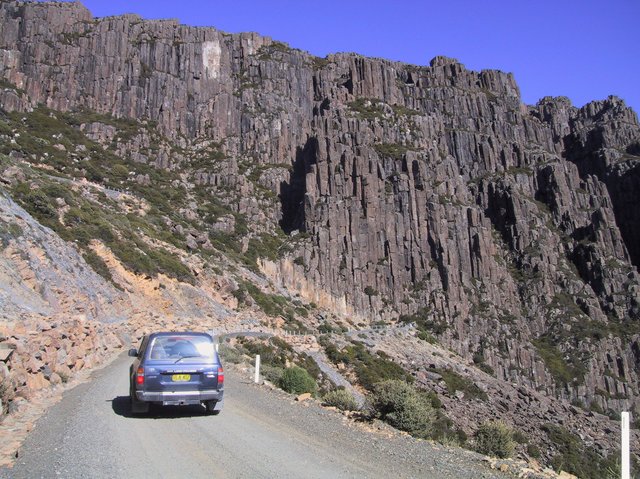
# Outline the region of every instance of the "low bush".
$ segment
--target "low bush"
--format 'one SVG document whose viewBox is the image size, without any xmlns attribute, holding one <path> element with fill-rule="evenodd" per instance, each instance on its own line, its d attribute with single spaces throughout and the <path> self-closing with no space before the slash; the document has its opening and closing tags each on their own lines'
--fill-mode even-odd
<svg viewBox="0 0 640 479">
<path fill-rule="evenodd" d="M 452 420 L 447 417 L 440 409 L 437 409 L 437 418 L 433 424 L 430 438 L 445 445 L 464 447 L 468 439 L 466 434 L 463 430 L 456 427 Z"/>
<path fill-rule="evenodd" d="M 608 473 L 616 469 L 616 455 L 612 454 L 607 458 L 603 457 L 592 447 L 587 447 L 579 437 L 563 427 L 549 423 L 542 426 L 542 430 L 546 433 L 549 439 L 556 449 L 556 452 L 551 459 L 551 465 L 557 471 L 564 471 L 585 479 L 599 479 L 607 476 Z"/>
<path fill-rule="evenodd" d="M 42 222 L 47 224 L 51 221 L 57 221 L 58 216 L 56 207 L 53 203 L 53 199 L 48 196 L 44 191 L 38 190 L 30 190 L 21 198 L 26 209 Z"/>
<path fill-rule="evenodd" d="M 418 391 L 408 383 L 398 380 L 387 380 L 374 385 L 372 394 L 370 398 L 370 406 L 375 416 L 376 416 L 398 429 L 408 432 L 417 437 L 429 437 L 432 432 L 434 422 L 437 420 L 437 412 L 433 407 L 429 398 Z"/>
<path fill-rule="evenodd" d="M 99 255 L 98 255 L 92 250 L 88 250 L 83 253 L 83 257 L 88 265 L 98 274 L 113 285 L 118 289 L 122 289 L 122 287 L 114 281 L 111 272 L 106 264 Z"/>
<path fill-rule="evenodd" d="M 507 458 L 512 456 L 515 450 L 514 431 L 502 421 L 487 421 L 480 426 L 474 437 L 475 449 L 479 453 L 500 458 Z"/>
<path fill-rule="evenodd" d="M 348 104 L 349 108 L 359 117 L 366 120 L 373 120 L 382 117 L 384 114 L 384 110 L 382 105 L 378 101 L 374 99 L 359 98 L 354 101 Z"/>
<path fill-rule="evenodd" d="M 448 328 L 446 321 L 436 319 L 429 309 L 425 308 L 420 308 L 415 314 L 409 315 L 402 315 L 399 317 L 399 321 L 407 324 L 414 323 L 418 332 L 418 338 L 426 341 L 432 344 L 437 342 L 437 337 L 443 334 Z"/>
<path fill-rule="evenodd" d="M 228 363 L 238 364 L 243 362 L 244 357 L 241 351 L 227 344 L 222 343 L 219 348 L 219 353 L 224 362 L 230 362 Z"/>
<path fill-rule="evenodd" d="M 195 279 L 189 267 L 185 266 L 178 258 L 163 248 L 153 248 L 145 247 L 143 250 L 150 259 L 154 267 L 153 273 L 160 272 L 185 283 L 195 284 Z"/>
<path fill-rule="evenodd" d="M 279 382 L 280 387 L 287 392 L 294 394 L 311 393 L 315 393 L 317 387 L 316 383 L 309 373 L 305 369 L 296 366 L 285 369 Z"/>
<path fill-rule="evenodd" d="M 528 444 L 526 450 L 527 454 L 531 457 L 535 459 L 539 459 L 541 456 L 541 452 L 538 446 L 534 444 Z"/>
<path fill-rule="evenodd" d="M 446 384 L 449 394 L 455 394 L 457 390 L 463 392 L 465 399 L 478 399 L 486 402 L 488 399 L 486 392 L 479 388 L 470 378 L 462 376 L 456 372 L 450 369 L 429 368 L 430 371 L 441 375 Z"/>
<path fill-rule="evenodd" d="M 261 368 L 261 374 L 264 379 L 274 384 L 280 384 L 285 370 L 283 367 L 275 366 L 268 364 L 264 364 Z"/>
<path fill-rule="evenodd" d="M 585 369 L 579 358 L 574 354 L 567 355 L 558 348 L 551 337 L 546 336 L 532 341 L 531 342 L 535 347 L 538 354 L 542 359 L 546 367 L 553 376 L 557 383 L 564 385 L 579 384 L 584 383 Z"/>
<path fill-rule="evenodd" d="M 323 404 L 327 406 L 331 406 L 343 411 L 354 411 L 359 409 L 358 403 L 350 392 L 346 390 L 342 389 L 339 389 L 328 392 L 323 398 Z"/>
<path fill-rule="evenodd" d="M 318 329 L 319 333 L 324 334 L 332 333 L 333 332 L 333 328 L 329 323 L 325 322 L 318 326 Z"/>
<path fill-rule="evenodd" d="M 375 383 L 390 379 L 400 379 L 406 382 L 413 382 L 414 378 L 399 365 L 394 362 L 384 352 L 379 351 L 374 354 L 370 353 L 361 342 L 353 341 L 351 345 L 345 346 L 342 350 L 338 350 L 336 346 L 330 343 L 325 346 L 325 351 L 329 359 L 335 364 L 342 363 L 353 368 L 361 385 L 368 390 L 372 390 Z"/>
<path fill-rule="evenodd" d="M 310 375 L 312 377 L 317 379 L 322 377 L 323 373 L 314 359 L 310 356 L 303 352 L 300 352 L 294 360 L 294 364 L 306 370 Z"/>
<path fill-rule="evenodd" d="M 253 358 L 257 355 L 260 355 L 262 365 L 278 367 L 283 370 L 287 364 L 293 357 L 293 349 L 286 343 L 276 338 L 269 341 L 250 339 L 239 341 L 239 346 L 245 354 Z"/>
<path fill-rule="evenodd" d="M 403 145 L 394 143 L 379 143 L 374 145 L 374 148 L 378 155 L 385 158 L 391 158 L 400 160 L 408 152 L 409 148 Z"/>
<path fill-rule="evenodd" d="M 280 295 L 266 293 L 259 289 L 255 284 L 248 282 L 241 282 L 240 286 L 250 295 L 258 306 L 268 315 L 273 317 L 282 316 L 286 318 L 291 322 L 295 317 L 295 309 L 291 303 L 290 300 Z M 291 327 L 292 330 L 297 328 Z"/>
<path fill-rule="evenodd" d="M 267 380 L 279 386 L 285 369 L 289 365 L 293 365 L 302 369 L 312 378 L 318 378 L 322 376 L 320 369 L 312 358 L 304 353 L 296 353 L 288 343 L 280 338 L 274 337 L 268 339 L 248 338 L 238 338 L 237 348 L 239 352 L 253 358 L 259 354 L 261 358 L 261 374 Z"/>
</svg>

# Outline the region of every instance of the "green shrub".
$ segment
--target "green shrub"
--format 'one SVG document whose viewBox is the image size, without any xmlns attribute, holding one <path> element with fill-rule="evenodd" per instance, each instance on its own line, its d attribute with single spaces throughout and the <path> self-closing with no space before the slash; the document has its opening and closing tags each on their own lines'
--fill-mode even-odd
<svg viewBox="0 0 640 479">
<path fill-rule="evenodd" d="M 433 318 L 434 315 L 426 308 L 420 308 L 415 314 L 409 315 L 401 315 L 398 320 L 404 323 L 414 323 L 418 332 L 418 338 L 433 344 L 433 343 L 437 342 L 437 336 L 442 335 L 448 328 L 446 321 L 440 320 Z"/>
<path fill-rule="evenodd" d="M 364 288 L 364 292 L 367 296 L 371 297 L 372 296 L 376 296 L 379 294 L 373 287 L 369 286 L 368 286 Z"/>
<path fill-rule="evenodd" d="M 396 380 L 387 380 L 374 385 L 373 392 L 370 398 L 370 406 L 376 416 L 398 429 L 408 432 L 416 437 L 429 437 L 433 429 L 433 425 L 437 418 L 437 413 L 428 397 L 420 393 L 412 386 L 404 381 Z"/>
<path fill-rule="evenodd" d="M 247 291 L 245 287 L 241 285 L 239 285 L 237 289 L 234 290 L 230 293 L 237 299 L 239 307 L 240 306 L 246 304 L 248 298 Z"/>
<path fill-rule="evenodd" d="M 522 432 L 518 430 L 517 430 L 513 432 L 513 438 L 516 443 L 521 444 L 527 444 L 528 442 L 528 437 Z"/>
<path fill-rule="evenodd" d="M 111 272 L 106 264 L 99 255 L 98 255 L 92 250 L 88 250 L 83 253 L 83 257 L 88 265 L 98 274 L 117 288 L 121 290 L 121 286 L 114 282 Z"/>
<path fill-rule="evenodd" d="M 419 330 L 417 334 L 418 338 L 431 344 L 437 344 L 437 340 L 431 333 L 424 331 Z"/>
<path fill-rule="evenodd" d="M 374 148 L 378 155 L 385 158 L 389 158 L 396 159 L 400 160 L 409 150 L 409 148 L 403 145 L 399 144 L 382 143 L 374 144 Z"/>
<path fill-rule="evenodd" d="M 96 208 L 85 205 L 81 207 L 71 207 L 65 216 L 65 224 L 70 230 L 70 235 L 82 245 L 85 246 L 93 239 L 99 239 L 106 243 L 109 243 L 115 240 L 115 236 L 108 221 L 103 212 Z"/>
<path fill-rule="evenodd" d="M 154 266 L 149 257 L 144 252 L 137 248 L 134 243 L 124 240 L 126 241 L 116 241 L 109 244 L 110 249 L 126 269 L 137 274 L 145 274 L 151 276 L 153 276 L 155 272 Z"/>
<path fill-rule="evenodd" d="M 336 364 L 341 363 L 352 367 L 356 374 L 361 385 L 369 390 L 373 390 L 374 384 L 389 379 L 401 379 L 407 382 L 413 382 L 414 378 L 401 367 L 390 359 L 389 356 L 380 351 L 375 354 L 371 354 L 360 342 L 355 341 L 341 350 L 339 350 L 331 343 L 325 347 L 325 351 L 329 359 Z"/>
<path fill-rule="evenodd" d="M 485 363 L 479 363 L 481 364 L 477 364 L 478 369 L 479 369 L 488 374 L 495 377 L 495 371 L 492 367 Z"/>
<path fill-rule="evenodd" d="M 180 281 L 195 285 L 195 279 L 190 269 L 186 266 L 176 257 L 163 248 L 146 248 L 145 252 L 154 266 L 154 270 L 165 274 Z"/>
<path fill-rule="evenodd" d="M 287 392 L 294 394 L 311 393 L 315 393 L 317 387 L 316 383 L 309 373 L 305 369 L 296 366 L 285 369 L 279 382 L 280 387 Z"/>
<path fill-rule="evenodd" d="M 542 426 L 542 430 L 547 433 L 548 438 L 555 447 L 556 452 L 551 459 L 551 465 L 557 471 L 565 471 L 585 479 L 599 479 L 607 476 L 610 470 L 615 470 L 616 464 L 616 455 L 612 454 L 607 458 L 602 457 L 594 448 L 586 446 L 579 437 L 563 427 L 548 423 Z"/>
<path fill-rule="evenodd" d="M 447 417 L 441 410 L 437 409 L 437 418 L 433 424 L 430 438 L 435 440 L 445 445 L 463 447 L 468 439 L 466 434 L 463 430 L 456 427 L 452 420 Z"/>
<path fill-rule="evenodd" d="M 502 421 L 487 421 L 482 424 L 474 436 L 475 444 L 475 450 L 482 454 L 502 458 L 507 458 L 513 455 L 515 448 L 515 442 L 513 438 L 514 431 Z"/>
<path fill-rule="evenodd" d="M 541 453 L 539 447 L 536 445 L 532 444 L 528 444 L 526 450 L 527 454 L 531 457 L 535 459 L 539 459 L 541 457 Z"/>
<path fill-rule="evenodd" d="M 228 363 L 238 364 L 243 361 L 243 354 L 235 348 L 227 344 L 222 343 L 219 347 L 219 353 L 222 358 L 224 362 L 230 362 Z"/>
<path fill-rule="evenodd" d="M 446 384 L 448 392 L 454 395 L 456 391 L 460 391 L 464 393 L 466 399 L 479 399 L 483 401 L 487 401 L 489 396 L 470 379 L 459 374 L 453 370 L 447 369 L 429 368 L 430 371 L 435 372 L 441 375 Z"/>
<path fill-rule="evenodd" d="M 261 368 L 261 374 L 264 379 L 274 384 L 280 384 L 285 370 L 283 367 L 275 366 L 268 364 L 264 364 Z"/>
<path fill-rule="evenodd" d="M 279 385 L 284 372 L 287 365 L 292 364 L 306 371 L 311 378 L 319 377 L 322 374 L 314 359 L 304 353 L 296 353 L 288 343 L 280 338 L 274 337 L 267 340 L 252 338 L 238 338 L 237 350 L 253 358 L 259 354 L 261 358 L 261 374 L 267 380 L 275 384 Z"/>
<path fill-rule="evenodd" d="M 283 370 L 288 362 L 292 359 L 292 348 L 285 342 L 274 337 L 272 340 L 266 343 L 260 340 L 243 340 L 241 343 L 243 349 L 250 358 L 260 354 L 262 366 L 268 365 L 278 367 Z"/>
<path fill-rule="evenodd" d="M 162 273 L 177 280 L 191 284 L 195 284 L 195 279 L 190 269 L 186 266 L 175 256 L 163 248 L 152 248 L 138 238 L 134 236 L 133 241 L 125 240 L 118 240 L 107 243 L 110 248 L 127 269 L 138 274 L 144 274 L 153 277 L 158 273 Z"/>
<path fill-rule="evenodd" d="M 580 361 L 575 355 L 570 355 L 565 359 L 566 355 L 554 343 L 550 337 L 541 337 L 541 338 L 531 341 L 540 357 L 541 357 L 546 367 L 558 383 L 563 385 L 580 384 L 584 382 L 585 368 Z"/>
<path fill-rule="evenodd" d="M 295 325 L 295 320 L 296 309 L 292 304 L 290 300 L 280 295 L 266 293 L 259 289 L 255 284 L 248 282 L 242 282 L 239 286 L 245 290 L 253 299 L 258 306 L 268 315 L 273 317 L 282 316 L 287 319 L 288 329 L 302 329 Z"/>
<path fill-rule="evenodd" d="M 359 409 L 358 403 L 350 392 L 346 390 L 342 389 L 338 389 L 328 392 L 323 398 L 323 404 L 329 406 L 335 407 L 340 410 L 345 411 L 354 411 Z"/>
<path fill-rule="evenodd" d="M 420 115 L 420 112 L 416 110 L 405 107 L 407 106 L 401 105 L 391 105 L 395 115 L 398 116 L 409 116 Z"/>
<path fill-rule="evenodd" d="M 381 118 L 384 114 L 383 106 L 378 101 L 374 99 L 359 98 L 354 101 L 349 103 L 348 104 L 349 108 L 354 111 L 355 114 L 362 119 L 369 120 L 373 120 L 377 118 Z"/>
<path fill-rule="evenodd" d="M 24 195 L 23 200 L 26 204 L 26 209 L 38 219 L 46 220 L 57 219 L 57 208 L 53 205 L 52 200 L 46 193 L 40 190 L 33 190 Z"/>
<path fill-rule="evenodd" d="M 309 373 L 312 378 L 319 378 L 322 376 L 322 372 L 315 360 L 310 356 L 303 352 L 298 354 L 297 358 L 294 359 L 294 364 L 304 369 Z"/>
<path fill-rule="evenodd" d="M 329 323 L 325 322 L 318 326 L 318 331 L 322 334 L 326 334 L 331 333 L 333 332 L 333 328 Z"/>
</svg>

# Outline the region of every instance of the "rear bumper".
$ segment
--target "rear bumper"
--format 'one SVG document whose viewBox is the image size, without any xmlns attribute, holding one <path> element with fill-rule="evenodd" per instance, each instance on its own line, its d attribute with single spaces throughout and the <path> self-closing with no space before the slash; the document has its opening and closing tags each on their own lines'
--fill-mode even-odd
<svg viewBox="0 0 640 479">
<path fill-rule="evenodd" d="M 193 391 L 164 391 L 158 392 L 140 391 L 136 391 L 136 397 L 139 401 L 150 402 L 159 402 L 165 404 L 198 404 L 204 401 L 212 401 L 210 400 L 222 401 L 223 397 L 223 390 L 203 390 L 201 391 L 195 390 Z"/>
</svg>

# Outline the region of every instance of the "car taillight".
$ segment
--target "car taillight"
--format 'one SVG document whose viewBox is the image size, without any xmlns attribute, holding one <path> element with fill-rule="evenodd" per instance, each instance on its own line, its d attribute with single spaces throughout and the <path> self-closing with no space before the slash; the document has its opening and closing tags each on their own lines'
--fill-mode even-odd
<svg viewBox="0 0 640 479">
<path fill-rule="evenodd" d="M 137 369 L 136 378 L 136 384 L 140 385 L 144 384 L 144 368 L 140 367 Z"/>
<path fill-rule="evenodd" d="M 220 365 L 218 368 L 218 384 L 219 386 L 223 385 L 224 381 L 224 372 L 222 367 Z"/>
</svg>

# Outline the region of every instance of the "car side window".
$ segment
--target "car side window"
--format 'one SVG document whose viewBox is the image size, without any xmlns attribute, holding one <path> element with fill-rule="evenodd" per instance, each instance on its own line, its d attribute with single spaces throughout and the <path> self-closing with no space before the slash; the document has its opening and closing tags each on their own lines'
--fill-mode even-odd
<svg viewBox="0 0 640 479">
<path fill-rule="evenodd" d="M 145 336 L 142 341 L 138 352 L 138 357 L 142 358 L 144 355 L 148 342 L 148 338 L 149 337 Z"/>
</svg>

